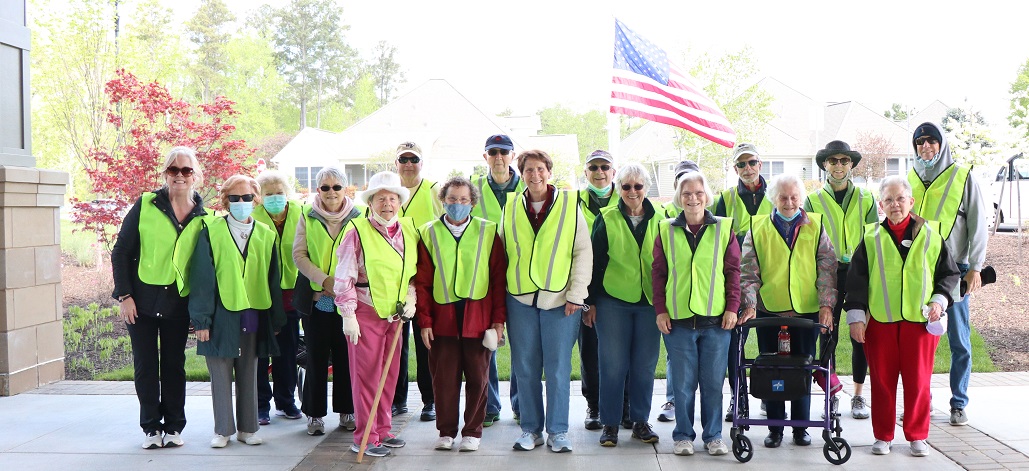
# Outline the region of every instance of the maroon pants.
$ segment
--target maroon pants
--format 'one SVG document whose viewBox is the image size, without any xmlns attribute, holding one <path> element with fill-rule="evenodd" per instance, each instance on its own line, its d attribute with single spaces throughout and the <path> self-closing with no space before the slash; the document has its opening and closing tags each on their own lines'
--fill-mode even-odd
<svg viewBox="0 0 1029 471">
<path fill-rule="evenodd" d="M 466 400 L 464 418 L 465 425 L 461 430 L 461 435 L 481 438 L 486 406 L 488 373 L 491 351 L 482 346 L 482 338 L 434 337 L 429 352 L 429 365 L 432 378 L 437 416 L 436 423 L 440 436 L 456 437 L 458 433 L 462 374 L 466 382 L 465 394 Z"/>
<path fill-rule="evenodd" d="M 904 413 L 903 430 L 906 441 L 927 440 L 929 432 L 931 401 L 930 385 L 935 353 L 939 338 L 928 333 L 924 324 L 903 321 L 892 323 L 881 323 L 872 319 L 867 323 L 865 350 L 871 378 L 871 417 L 874 437 L 878 440 L 893 441 L 896 419 L 896 404 L 898 376 L 902 378 L 904 389 Z"/>
</svg>

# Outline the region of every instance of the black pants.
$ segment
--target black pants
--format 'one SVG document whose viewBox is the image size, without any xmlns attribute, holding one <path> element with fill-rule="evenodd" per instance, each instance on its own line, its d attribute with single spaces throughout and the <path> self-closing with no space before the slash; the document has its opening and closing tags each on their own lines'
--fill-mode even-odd
<svg viewBox="0 0 1029 471">
<path fill-rule="evenodd" d="M 809 354 L 813 356 L 816 354 L 816 344 L 819 333 L 819 329 L 789 328 L 791 354 Z M 778 334 L 781 327 L 761 327 L 756 329 L 759 351 L 763 353 L 774 353 L 778 351 Z M 800 399 L 791 401 L 790 420 L 808 420 L 810 415 L 811 394 L 806 394 Z M 768 420 L 782 420 L 786 418 L 785 401 L 770 401 L 765 401 Z M 784 426 L 768 426 L 770 432 L 783 433 Z M 818 313 L 798 316 L 807 319 L 818 322 Z M 778 317 L 765 312 L 758 311 L 757 318 Z M 809 370 L 806 375 L 806 390 L 810 390 L 811 375 Z M 793 427 L 794 432 L 805 431 L 807 427 Z"/>
<path fill-rule="evenodd" d="M 132 346 L 134 369 L 134 383 L 140 406 L 140 426 L 146 434 L 157 432 L 181 433 L 187 423 L 184 410 L 186 378 L 184 365 L 185 361 L 185 349 L 190 321 L 188 316 L 170 317 L 154 317 L 138 315 L 134 324 L 126 324 Z"/>
<path fill-rule="evenodd" d="M 421 339 L 420 329 L 416 329 L 416 333 L 414 340 L 416 356 L 416 371 L 418 388 L 421 395 L 423 404 L 435 403 L 432 386 L 432 379 L 429 367 L 428 352 Z M 401 353 L 400 358 L 400 369 L 393 402 L 395 406 L 406 406 L 408 397 L 409 381 L 408 369 L 411 332 L 413 322 L 404 322 L 403 329 Z"/>
<path fill-rule="evenodd" d="M 309 316 L 304 317 L 303 324 L 308 355 L 307 367 L 303 392 L 302 412 L 310 417 L 323 417 L 327 415 L 327 395 L 328 369 L 330 357 L 333 365 L 333 388 L 332 407 L 334 412 L 350 414 L 354 413 L 354 405 L 349 364 L 349 354 L 345 336 L 342 330 L 342 318 L 338 313 L 321 311 L 315 307 Z"/>
<path fill-rule="evenodd" d="M 258 411 L 260 415 L 268 415 L 270 411 L 270 401 L 274 399 L 276 409 L 289 412 L 294 411 L 296 407 L 294 396 L 298 381 L 297 370 L 297 355 L 299 332 L 299 318 L 296 311 L 289 311 L 287 315 L 287 323 L 276 336 L 281 356 L 274 357 L 270 362 L 268 357 L 258 357 L 257 364 Z M 269 361 L 271 365 L 271 376 L 274 386 L 268 382 Z"/>
<path fill-rule="evenodd" d="M 840 324 L 843 312 L 843 306 L 846 293 L 846 280 L 849 264 L 841 263 L 839 265 L 837 282 L 838 298 L 833 311 L 835 327 L 831 334 L 834 343 L 838 342 Z M 868 368 L 867 361 L 864 352 L 864 344 L 856 341 L 851 336 L 850 340 L 852 347 L 852 355 L 851 359 L 852 363 L 853 379 L 854 383 L 860 384 L 864 384 Z M 836 357 L 835 349 L 832 353 L 833 364 L 835 365 Z"/>
</svg>

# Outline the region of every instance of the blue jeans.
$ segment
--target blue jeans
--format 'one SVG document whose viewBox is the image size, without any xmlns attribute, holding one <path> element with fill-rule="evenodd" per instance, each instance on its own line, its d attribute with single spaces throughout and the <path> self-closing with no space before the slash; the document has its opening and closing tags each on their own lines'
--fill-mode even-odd
<svg viewBox="0 0 1029 471">
<path fill-rule="evenodd" d="M 489 372 L 488 373 L 487 398 L 487 405 L 486 412 L 490 414 L 500 414 L 502 407 L 500 400 L 499 387 L 499 379 L 496 358 L 496 351 L 491 356 Z M 510 371 L 510 382 L 509 393 L 512 410 L 516 416 L 519 413 L 517 395 L 517 387 L 514 372 Z"/>
<path fill-rule="evenodd" d="M 521 303 L 509 294 L 506 299 L 508 330 L 511 348 L 512 371 L 519 381 L 520 426 L 522 431 L 541 435 L 545 424 L 548 434 L 567 433 L 570 396 L 571 352 L 578 335 L 581 318 L 581 309 L 566 317 L 563 306 L 547 310 Z M 544 411 L 542 380 L 546 372 L 546 415 Z"/>
<path fill-rule="evenodd" d="M 717 328 L 693 329 L 673 324 L 670 333 L 663 335 L 669 362 L 669 377 L 674 378 L 671 382 L 677 401 L 675 405 L 675 416 L 676 424 L 673 430 L 673 441 L 685 440 L 692 441 L 696 438 L 694 420 L 696 390 L 700 389 L 701 404 L 700 417 L 703 430 L 702 438 L 705 443 L 721 438 L 722 430 L 722 388 L 728 361 L 726 353 L 731 337 L 730 331 Z"/>
<path fill-rule="evenodd" d="M 671 371 L 670 360 L 666 357 L 666 402 L 670 402 L 674 404 L 674 394 L 673 381 Z"/>
<path fill-rule="evenodd" d="M 962 300 L 954 303 L 946 310 L 948 317 L 948 329 L 947 333 L 951 352 L 950 385 L 952 396 L 950 403 L 952 408 L 965 409 L 969 399 L 967 393 L 971 370 L 970 318 L 969 309 L 969 297 L 965 296 Z M 969 268 L 969 264 L 958 264 L 960 276 L 964 277 Z"/>
<path fill-rule="evenodd" d="M 651 410 L 655 371 L 660 349 L 660 332 L 657 327 L 654 306 L 629 303 L 607 296 L 600 296 L 597 300 L 597 316 L 595 326 L 598 339 L 599 365 L 599 411 L 601 423 L 605 425 L 617 426 L 621 423 L 626 380 L 629 388 L 629 419 L 634 422 L 647 422 Z"/>
</svg>

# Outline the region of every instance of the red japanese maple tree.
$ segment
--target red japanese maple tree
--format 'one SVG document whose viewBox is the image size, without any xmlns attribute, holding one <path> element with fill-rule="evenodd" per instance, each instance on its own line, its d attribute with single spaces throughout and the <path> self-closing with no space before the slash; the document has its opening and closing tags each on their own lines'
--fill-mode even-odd
<svg viewBox="0 0 1029 471">
<path fill-rule="evenodd" d="M 240 173 L 253 173 L 253 164 L 244 163 L 255 153 L 242 139 L 230 139 L 236 127 L 224 121 L 239 112 L 233 109 L 234 102 L 223 96 L 216 97 L 213 103 L 193 104 L 173 97 L 165 86 L 156 81 L 146 83 L 123 69 L 116 71 L 116 78 L 106 83 L 105 92 L 110 98 L 106 118 L 119 135 L 114 148 L 92 148 L 87 157 L 95 163 L 87 172 L 97 199 L 92 202 L 73 200 L 73 218 L 83 224 L 83 229 L 97 234 L 98 240 L 111 250 L 115 236 L 112 228 L 119 226 L 126 210 L 146 191 L 150 191 L 162 185 L 160 167 L 169 149 L 175 146 L 187 146 L 195 149 L 204 173 L 203 185 L 196 188 L 209 207 L 217 205 L 215 199 L 218 187 L 228 176 Z"/>
</svg>

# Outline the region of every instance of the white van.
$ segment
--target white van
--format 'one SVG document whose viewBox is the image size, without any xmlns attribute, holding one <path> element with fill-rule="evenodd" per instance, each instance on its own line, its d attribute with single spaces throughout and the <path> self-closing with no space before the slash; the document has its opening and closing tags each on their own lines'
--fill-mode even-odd
<svg viewBox="0 0 1029 471">
<path fill-rule="evenodd" d="M 988 209 L 992 210 L 989 220 L 996 217 L 1001 227 L 1006 226 L 1017 227 L 1020 217 L 1023 224 L 1029 221 L 1029 159 L 1023 158 L 1023 154 L 1018 154 L 1008 159 L 1005 165 L 980 168 L 975 168 L 975 175 L 982 188 L 983 194 L 988 203 Z"/>
</svg>

